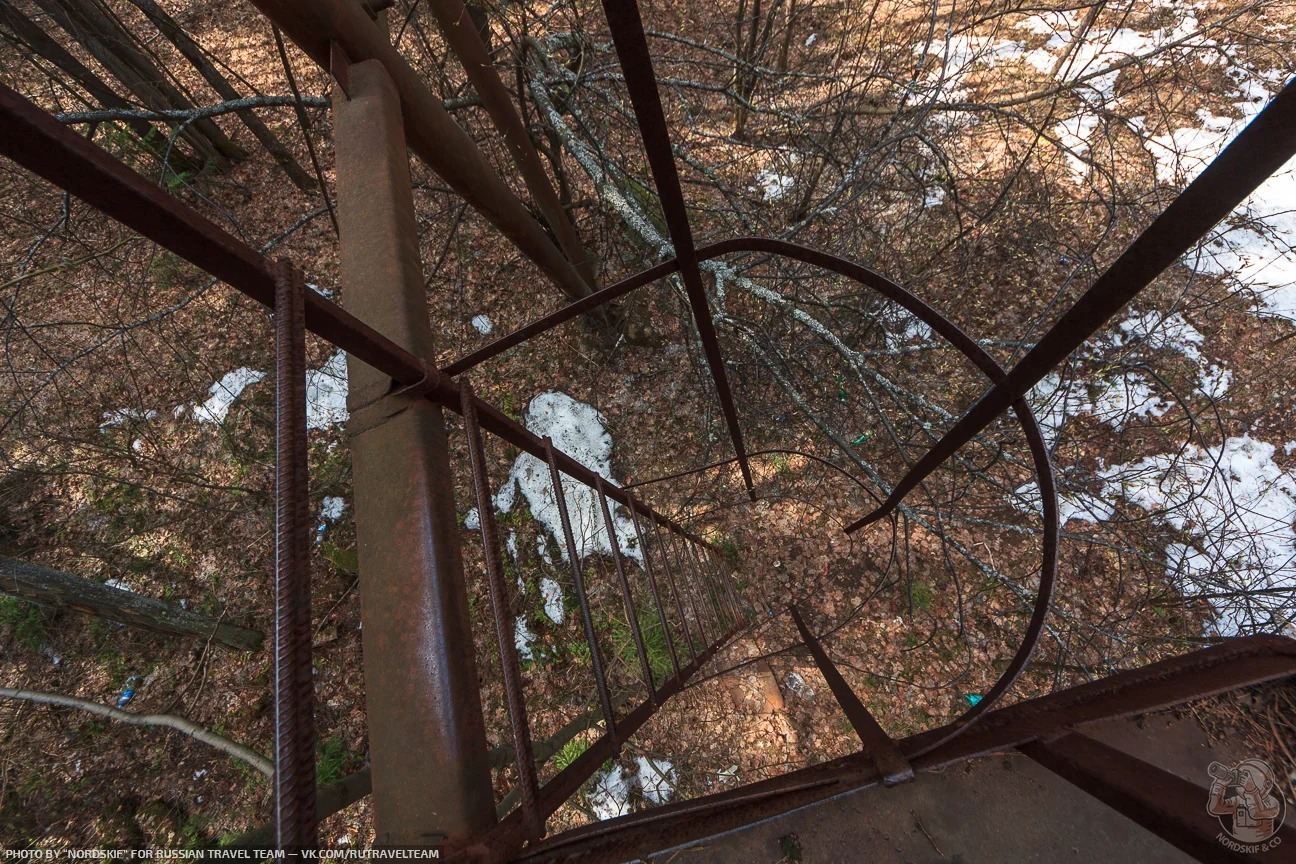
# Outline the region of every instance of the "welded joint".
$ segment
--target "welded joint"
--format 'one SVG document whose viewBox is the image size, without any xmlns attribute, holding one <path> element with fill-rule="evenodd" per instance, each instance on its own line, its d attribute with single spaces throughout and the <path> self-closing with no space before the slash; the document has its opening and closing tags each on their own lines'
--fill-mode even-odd
<svg viewBox="0 0 1296 864">
<path fill-rule="evenodd" d="M 438 371 L 427 363 L 423 363 L 423 377 L 413 384 L 403 385 L 393 382 L 392 389 L 380 396 L 350 410 L 346 428 L 348 437 L 353 438 L 384 424 L 408 408 L 421 402 L 431 393 L 441 388 L 443 378 Z"/>
</svg>

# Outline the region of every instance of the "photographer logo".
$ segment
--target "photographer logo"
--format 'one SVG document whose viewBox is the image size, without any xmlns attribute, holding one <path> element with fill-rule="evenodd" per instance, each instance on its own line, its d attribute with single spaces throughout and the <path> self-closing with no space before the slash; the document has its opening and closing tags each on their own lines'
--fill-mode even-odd
<svg viewBox="0 0 1296 864">
<path fill-rule="evenodd" d="M 1213 761 L 1207 770 L 1212 780 L 1208 795 L 1207 812 L 1217 817 L 1223 829 L 1217 838 L 1225 846 L 1235 851 L 1251 854 L 1268 850 L 1282 842 L 1275 835 L 1281 827 L 1286 813 L 1286 804 L 1269 764 L 1257 759 L 1245 759 L 1231 765 Z"/>
</svg>

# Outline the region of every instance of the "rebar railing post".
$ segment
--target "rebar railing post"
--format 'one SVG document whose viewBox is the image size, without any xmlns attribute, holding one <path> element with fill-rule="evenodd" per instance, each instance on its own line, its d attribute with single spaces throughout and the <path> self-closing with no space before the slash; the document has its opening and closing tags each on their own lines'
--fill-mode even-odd
<svg viewBox="0 0 1296 864">
<path fill-rule="evenodd" d="M 614 751 L 619 752 L 621 743 L 618 733 L 606 677 L 583 576 L 583 570 L 575 541 L 552 440 L 546 436 L 544 442 L 555 502 L 559 511 L 566 549 L 573 578 L 584 632 L 590 651 L 598 698 L 605 721 L 606 734 L 612 742 Z"/>
<path fill-rule="evenodd" d="M 654 537 L 675 605 L 690 653 L 692 661 L 696 661 L 698 650 L 695 644 L 680 598 L 677 584 L 669 562 L 665 545 L 662 541 L 657 525 L 654 521 L 650 526 L 651 532 Z"/>
<path fill-rule="evenodd" d="M 304 279 L 288 260 L 275 263 L 276 433 L 274 683 L 274 818 L 277 849 L 296 851 L 317 847 L 313 669 L 311 654 L 311 616 L 307 445 L 305 379 Z"/>
<path fill-rule="evenodd" d="M 596 491 L 599 499 L 617 575 L 634 641 L 651 702 L 656 705 L 656 688 L 629 582 L 624 569 L 617 536 L 605 491 L 605 482 L 600 479 L 596 485 Z"/>
<path fill-rule="evenodd" d="M 512 630 L 510 626 L 511 612 L 509 585 L 505 578 L 500 556 L 498 535 L 481 431 L 477 417 L 475 396 L 470 382 L 465 377 L 461 382 L 461 408 L 468 444 L 470 467 L 479 516 L 485 564 L 513 741 L 524 827 L 528 840 L 544 835 L 544 824 L 537 807 L 538 783 L 533 746 L 522 685 L 520 664 Z"/>
<path fill-rule="evenodd" d="M 672 664 L 676 677 L 680 676 L 681 670 L 666 608 L 661 599 L 651 560 L 651 551 L 646 544 L 639 520 L 633 496 L 628 508 L 630 513 L 643 563 L 668 649 Z"/>
</svg>

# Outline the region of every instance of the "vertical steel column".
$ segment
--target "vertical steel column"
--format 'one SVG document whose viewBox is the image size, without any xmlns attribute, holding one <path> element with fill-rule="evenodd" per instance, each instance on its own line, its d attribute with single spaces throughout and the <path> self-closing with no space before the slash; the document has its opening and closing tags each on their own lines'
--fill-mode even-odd
<svg viewBox="0 0 1296 864">
<path fill-rule="evenodd" d="M 442 408 L 412 392 L 391 392 L 391 378 L 349 356 L 350 407 L 365 677 L 376 828 L 379 844 L 424 846 L 478 834 L 494 824 L 495 814 L 455 512 Z M 338 90 L 334 98 L 341 271 L 345 304 L 364 321 L 419 357 L 433 358 L 402 118 L 397 93 L 380 62 L 370 61 L 349 65 L 348 97 Z"/>
<path fill-rule="evenodd" d="M 276 847 L 294 851 L 317 846 L 313 672 L 311 654 L 310 556 L 305 378 L 304 279 L 289 261 L 275 261 L 273 266 L 275 285 L 276 421 L 274 688 L 274 814 Z"/>
<path fill-rule="evenodd" d="M 676 677 L 680 677 L 681 669 L 674 642 L 666 609 L 661 599 L 658 586 L 652 566 L 650 550 L 645 541 L 639 521 L 634 497 L 629 495 L 630 503 L 629 510 L 641 553 L 643 558 L 644 569 L 648 579 L 661 624 Z"/>
</svg>

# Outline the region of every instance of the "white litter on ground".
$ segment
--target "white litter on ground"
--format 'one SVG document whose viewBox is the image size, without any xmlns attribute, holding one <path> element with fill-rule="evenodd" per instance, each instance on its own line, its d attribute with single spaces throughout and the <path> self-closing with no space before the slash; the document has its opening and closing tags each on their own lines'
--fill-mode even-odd
<svg viewBox="0 0 1296 864">
<path fill-rule="evenodd" d="M 306 378 L 307 429 L 325 429 L 337 423 L 345 422 L 349 416 L 346 405 L 348 383 L 345 352 L 337 351 L 320 369 L 307 371 Z"/>
<path fill-rule="evenodd" d="M 537 395 L 529 404 L 524 417 L 524 425 L 537 436 L 553 438 L 554 447 L 601 476 L 611 485 L 617 485 L 611 475 L 612 438 L 605 427 L 606 420 L 596 409 L 563 393 L 551 391 Z M 557 544 L 564 562 L 568 556 L 548 463 L 524 452 L 515 460 L 508 479 L 495 496 L 495 506 L 502 514 L 511 511 L 520 487 L 535 519 L 544 526 Z M 578 557 L 612 552 L 597 492 L 563 473 L 561 479 Z M 622 555 L 643 562 L 632 522 L 619 505 L 609 500 L 617 543 Z M 550 560 L 543 537 L 538 537 L 537 547 L 542 559 Z"/>
<path fill-rule="evenodd" d="M 335 496 L 327 496 L 322 500 L 320 514 L 321 518 L 330 521 L 335 521 L 341 518 L 346 506 L 345 502 L 342 498 Z"/>
<path fill-rule="evenodd" d="M 531 645 L 535 640 L 535 635 L 529 626 L 525 616 L 518 616 L 515 622 L 515 644 L 519 657 L 523 660 L 530 660 L 534 657 Z"/>
<path fill-rule="evenodd" d="M 630 811 L 630 800 L 631 786 L 629 777 L 624 776 L 620 766 L 615 764 L 609 770 L 595 775 L 588 797 L 588 803 L 596 818 L 601 821 L 627 815 Z"/>
<path fill-rule="evenodd" d="M 484 335 L 492 332 L 493 328 L 493 324 L 490 318 L 484 314 L 477 314 L 471 320 L 471 324 L 479 333 Z"/>
<path fill-rule="evenodd" d="M 1059 525 L 1064 525 L 1071 519 L 1096 524 L 1100 520 L 1110 519 L 1114 512 L 1114 507 L 1109 503 L 1093 495 L 1083 492 L 1058 494 Z M 1012 503 L 1015 508 L 1022 512 L 1042 515 L 1044 507 L 1037 482 L 1032 481 L 1016 489 Z"/>
<path fill-rule="evenodd" d="M 541 581 L 540 588 L 543 601 L 545 614 L 556 624 L 562 624 L 564 619 L 564 596 L 561 586 L 555 581 L 545 576 Z"/>
<path fill-rule="evenodd" d="M 786 674 L 784 681 L 786 687 L 791 693 L 801 699 L 808 700 L 812 700 L 815 695 L 815 691 L 804 679 L 799 673 L 792 671 Z"/>
<path fill-rule="evenodd" d="M 814 44 L 817 40 L 817 33 L 811 33 L 804 42 L 804 46 L 808 47 Z"/>
<path fill-rule="evenodd" d="M 756 182 L 766 202 L 776 201 L 781 199 L 793 188 L 795 181 L 793 177 L 767 169 L 757 173 Z"/>
<path fill-rule="evenodd" d="M 109 428 L 121 426 L 132 420 L 145 421 L 155 419 L 158 415 L 156 411 L 143 409 L 125 408 L 102 413 L 102 420 L 99 424 L 100 431 L 106 433 Z"/>
<path fill-rule="evenodd" d="M 1274 462 L 1275 446 L 1246 436 L 1229 438 L 1222 446 L 1204 449 L 1191 445 L 1176 453 L 1159 455 L 1102 470 L 1103 494 L 1110 498 L 1121 497 L 1155 515 L 1190 539 L 1190 543 L 1173 543 L 1166 547 L 1167 573 L 1176 580 L 1185 595 L 1239 591 L 1253 592 L 1237 599 L 1216 598 L 1209 601 L 1216 612 L 1215 628 L 1222 636 L 1292 627 L 1273 615 L 1287 603 L 1288 596 L 1252 593 L 1296 587 L 1296 477 L 1281 470 Z"/>
<path fill-rule="evenodd" d="M 638 766 L 637 777 L 640 790 L 645 800 L 651 804 L 658 805 L 669 802 L 674 796 L 675 773 L 671 762 L 640 756 L 636 758 Z"/>
<path fill-rule="evenodd" d="M 231 407 L 247 387 L 259 382 L 266 377 L 266 373 L 246 367 L 241 367 L 226 374 L 209 388 L 209 397 L 203 404 L 190 406 L 190 413 L 196 422 L 218 424 L 223 423 Z M 182 413 L 178 408 L 177 416 Z"/>
<path fill-rule="evenodd" d="M 120 590 L 134 593 L 132 587 L 126 582 L 122 580 L 114 578 L 111 578 L 102 583 L 107 587 L 118 589 Z"/>
</svg>

